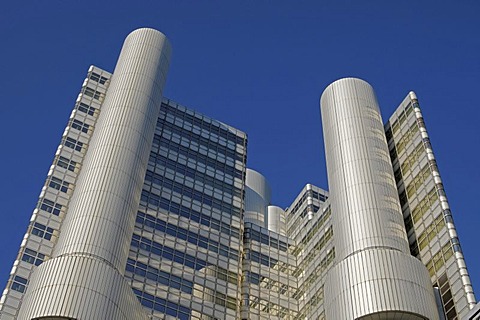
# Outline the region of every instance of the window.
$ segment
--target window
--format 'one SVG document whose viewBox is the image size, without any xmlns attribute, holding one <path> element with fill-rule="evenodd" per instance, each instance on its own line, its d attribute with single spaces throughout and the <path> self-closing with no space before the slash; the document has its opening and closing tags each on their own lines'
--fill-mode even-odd
<svg viewBox="0 0 480 320">
<path fill-rule="evenodd" d="M 55 177 L 51 177 L 50 184 L 49 182 L 49 187 L 51 187 L 62 192 L 66 193 L 68 190 L 70 184 L 67 182 L 62 180 Z"/>
<path fill-rule="evenodd" d="M 33 264 L 37 266 L 41 264 L 44 260 L 45 259 L 45 255 L 37 252 L 28 248 L 25 248 L 24 253 L 22 257 L 22 261 L 24 261 L 28 263 Z"/>
<path fill-rule="evenodd" d="M 53 230 L 53 229 L 42 224 L 35 222 L 31 233 L 45 239 L 50 240 L 52 236 Z"/>
<path fill-rule="evenodd" d="M 92 80 L 97 82 L 101 84 L 105 84 L 106 83 L 108 79 L 105 77 L 101 76 L 98 74 L 94 72 L 92 72 L 89 78 Z"/>
<path fill-rule="evenodd" d="M 101 101 L 103 100 L 103 94 L 91 88 L 87 87 L 85 87 L 83 93 L 88 96 L 93 98 L 94 99 Z"/>
<path fill-rule="evenodd" d="M 22 293 L 25 292 L 27 281 L 28 280 L 24 278 L 19 276 L 15 276 L 13 283 L 12 281 L 11 289 Z"/>
<path fill-rule="evenodd" d="M 173 287 L 186 293 L 191 294 L 193 287 L 193 283 L 180 277 L 152 267 L 131 259 L 128 259 L 127 263 L 126 270 L 162 284 L 164 285 Z"/>
<path fill-rule="evenodd" d="M 81 151 L 83 146 L 83 143 L 72 138 L 68 137 L 67 137 L 64 144 L 65 146 L 75 150 L 77 151 Z"/>
<path fill-rule="evenodd" d="M 86 105 L 87 104 L 81 103 L 80 103 L 77 108 L 80 111 L 89 115 L 93 116 L 96 110 L 94 107 Z"/>
<path fill-rule="evenodd" d="M 75 168 L 77 163 L 64 157 L 60 156 L 57 160 L 57 164 L 58 166 L 66 169 L 73 172 L 75 171 Z"/>
<path fill-rule="evenodd" d="M 40 206 L 40 209 L 53 214 L 54 215 L 58 216 L 60 213 L 62 209 L 62 205 L 59 204 L 54 202 L 44 198 Z"/>
<path fill-rule="evenodd" d="M 87 133 L 89 128 L 89 125 L 82 122 L 76 119 L 73 119 L 73 121 L 71 125 L 72 128 L 76 129 L 85 133 Z"/>
</svg>

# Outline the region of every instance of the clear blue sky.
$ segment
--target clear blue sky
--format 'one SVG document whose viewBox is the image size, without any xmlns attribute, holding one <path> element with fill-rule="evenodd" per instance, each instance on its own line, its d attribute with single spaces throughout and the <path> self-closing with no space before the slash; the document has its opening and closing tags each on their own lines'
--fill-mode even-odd
<svg viewBox="0 0 480 320">
<path fill-rule="evenodd" d="M 480 264 L 479 251 L 480 213 L 477 201 L 480 197 L 478 161 L 480 157 L 480 141 L 478 132 L 480 79 L 480 1 L 235 1 L 124 1 L 106 2 L 49 0 L 25 2 L 7 1 L 0 12 L 0 67 L 3 75 L 0 80 L 0 151 L 0 201 L 2 205 L 0 224 L 0 287 L 3 288 L 80 87 L 90 64 L 112 71 L 125 36 L 134 29 L 146 26 L 161 30 L 170 38 L 173 48 L 173 57 L 164 94 L 172 99 L 249 133 L 248 165 L 264 174 L 272 184 L 274 204 L 286 207 L 307 182 L 326 188 L 327 184 L 319 109 L 319 97 L 325 87 L 338 78 L 353 76 L 366 79 L 375 89 L 386 120 L 408 92 L 413 89 L 418 95 L 450 203 L 476 293 L 480 297 Z"/>
</svg>

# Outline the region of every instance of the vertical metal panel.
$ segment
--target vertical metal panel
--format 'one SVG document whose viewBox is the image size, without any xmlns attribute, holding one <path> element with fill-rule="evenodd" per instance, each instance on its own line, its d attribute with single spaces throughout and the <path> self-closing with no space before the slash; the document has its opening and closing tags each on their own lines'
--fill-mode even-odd
<svg viewBox="0 0 480 320">
<path fill-rule="evenodd" d="M 368 319 L 382 314 L 392 319 L 399 319 L 408 314 L 411 319 L 437 319 L 438 315 L 436 310 L 434 296 L 426 269 L 421 263 L 410 255 L 391 164 L 379 109 L 373 90 L 369 84 L 359 79 L 348 78 L 336 81 L 325 90 L 321 99 L 321 107 L 324 132 L 328 177 L 330 187 L 333 227 L 335 231 L 335 248 L 339 262 L 328 273 L 325 285 L 325 310 L 328 319 Z M 412 275 L 419 276 L 414 283 L 411 279 Z"/>
<path fill-rule="evenodd" d="M 285 211 L 279 207 L 275 206 L 268 206 L 268 229 L 284 236 L 286 236 L 286 220 Z"/>
<path fill-rule="evenodd" d="M 141 306 L 123 276 L 147 164 L 162 99 L 162 93 L 170 55 L 170 47 L 165 36 L 154 29 L 138 29 L 130 34 L 125 41 L 103 105 L 101 113 L 86 156 L 59 240 L 54 251 L 53 258 L 40 266 L 32 278 L 19 319 L 58 315 L 80 319 L 119 319 L 146 318 Z M 85 307 L 85 300 L 95 298 L 95 307 Z M 48 301 L 48 305 L 41 302 Z"/>
<path fill-rule="evenodd" d="M 271 189 L 265 177 L 256 171 L 247 168 L 246 172 L 245 195 L 245 205 L 244 222 L 250 222 L 265 227 L 267 226 L 267 207 L 270 203 L 271 197 Z"/>
</svg>

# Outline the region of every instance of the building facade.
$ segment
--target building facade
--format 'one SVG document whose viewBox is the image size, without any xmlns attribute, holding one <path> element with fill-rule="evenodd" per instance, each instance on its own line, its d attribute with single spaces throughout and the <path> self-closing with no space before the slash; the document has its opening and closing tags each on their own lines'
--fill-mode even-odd
<svg viewBox="0 0 480 320">
<path fill-rule="evenodd" d="M 410 92 L 384 126 L 374 92 L 368 83 L 352 77 L 332 83 L 322 94 L 321 109 L 326 149 L 330 193 L 308 183 L 288 208 L 283 209 L 271 203 L 271 189 L 266 179 L 258 172 L 247 168 L 247 135 L 238 129 L 210 118 L 164 97 L 162 93 L 170 58 L 170 45 L 164 35 L 152 29 L 138 29 L 127 37 L 113 74 L 94 66 L 89 69 L 49 171 L 0 301 L 0 319 L 380 319 L 463 319 L 475 305 L 475 299 L 449 206 L 416 95 Z"/>
</svg>

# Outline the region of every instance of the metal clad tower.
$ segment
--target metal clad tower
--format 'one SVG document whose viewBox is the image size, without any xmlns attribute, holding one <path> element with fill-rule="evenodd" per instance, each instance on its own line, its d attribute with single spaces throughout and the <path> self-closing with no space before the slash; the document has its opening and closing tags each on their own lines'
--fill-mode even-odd
<svg viewBox="0 0 480 320">
<path fill-rule="evenodd" d="M 438 319 L 434 295 L 427 271 L 420 261 L 410 255 L 386 140 L 378 104 L 372 87 L 361 79 L 347 78 L 336 81 L 326 88 L 321 98 L 322 123 L 324 132 L 327 166 L 333 222 L 334 238 L 337 263 L 328 273 L 325 285 L 325 309 L 327 319 L 375 319 L 379 318 L 400 319 Z"/>
<path fill-rule="evenodd" d="M 267 207 L 268 219 L 267 218 L 268 224 L 268 230 L 273 231 L 284 236 L 287 236 L 286 227 L 286 216 L 285 212 L 281 207 L 271 205 Z"/>
<path fill-rule="evenodd" d="M 45 262 L 34 273 L 18 318 L 28 319 L 52 316 L 79 319 L 145 319 L 146 315 L 130 287 L 123 277 L 148 160 L 162 98 L 162 93 L 170 58 L 170 46 L 165 36 L 156 30 L 144 28 L 132 32 L 125 41 L 103 105 L 102 110 L 85 159 L 52 259 Z M 90 301 L 87 308 L 83 307 Z"/>
<path fill-rule="evenodd" d="M 271 190 L 268 182 L 263 175 L 254 170 L 247 168 L 246 173 L 245 198 L 245 205 L 244 222 L 249 222 L 266 227 L 268 222 L 267 221 L 268 215 L 267 208 L 270 204 L 271 198 Z"/>
</svg>

